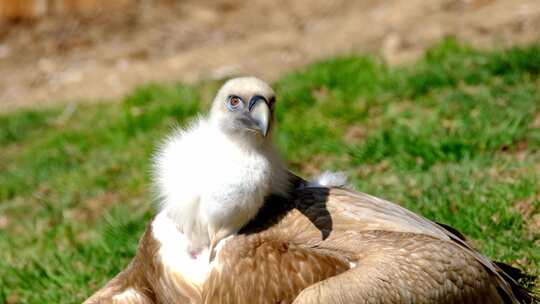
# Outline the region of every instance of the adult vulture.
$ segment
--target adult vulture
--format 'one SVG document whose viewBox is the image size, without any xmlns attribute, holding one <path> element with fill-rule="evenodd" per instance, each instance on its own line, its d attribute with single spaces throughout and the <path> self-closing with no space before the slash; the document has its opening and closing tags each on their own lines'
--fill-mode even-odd
<svg viewBox="0 0 540 304">
<path fill-rule="evenodd" d="M 288 199 L 273 196 L 268 198 L 256 217 L 237 234 L 219 243 L 215 260 L 208 265 L 207 255 L 195 260 L 185 253 L 186 240 L 171 221 L 160 212 L 148 226 L 140 242 L 136 255 L 129 266 L 84 303 L 533 303 L 533 296 L 516 281 L 525 276 L 515 268 L 491 261 L 472 248 L 458 232 L 449 227 L 437 224 L 393 203 L 369 195 L 340 188 L 310 187 L 300 178 L 295 179 L 296 188 Z"/>
<path fill-rule="evenodd" d="M 161 210 L 148 227 L 141 240 L 135 257 L 128 267 L 89 299 L 85 303 L 408 303 L 527 303 L 533 300 L 531 295 L 517 283 L 521 272 L 513 268 L 492 262 L 476 251 L 453 229 L 439 225 L 390 202 L 335 186 L 344 186 L 335 175 L 322 176 L 315 185 L 289 173 L 272 148 L 271 135 L 275 96 L 273 90 L 263 81 L 251 77 L 229 80 L 217 94 L 210 113 L 186 130 L 172 136 L 156 158 L 157 168 L 155 176 L 163 199 Z"/>
</svg>

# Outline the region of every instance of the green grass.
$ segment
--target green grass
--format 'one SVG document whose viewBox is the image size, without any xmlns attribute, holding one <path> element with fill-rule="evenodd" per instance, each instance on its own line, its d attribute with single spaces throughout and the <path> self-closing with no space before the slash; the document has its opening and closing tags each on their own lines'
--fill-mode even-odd
<svg viewBox="0 0 540 304">
<path fill-rule="evenodd" d="M 354 56 L 327 60 L 286 76 L 275 83 L 278 99 L 278 131 L 275 138 L 293 170 L 308 176 L 322 169 L 337 169 L 346 171 L 358 189 L 399 203 L 427 217 L 453 226 L 468 235 L 479 249 L 491 258 L 511 263 L 537 275 L 540 271 L 540 44 L 485 53 L 447 39 L 428 51 L 423 59 L 406 67 L 389 67 L 376 58 Z M 149 182 L 149 159 L 155 146 L 176 123 L 183 124 L 199 112 L 206 110 L 218 83 L 203 83 L 196 86 L 151 84 L 135 90 L 120 103 L 58 107 L 44 111 L 3 114 L 0 121 L 0 303 L 78 303 L 125 266 L 133 255 L 138 238 L 154 211 Z"/>
</svg>

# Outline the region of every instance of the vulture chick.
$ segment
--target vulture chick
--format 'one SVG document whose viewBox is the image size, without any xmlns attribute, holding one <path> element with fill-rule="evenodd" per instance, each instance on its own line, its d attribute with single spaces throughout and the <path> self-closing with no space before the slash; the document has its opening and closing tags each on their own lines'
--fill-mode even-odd
<svg viewBox="0 0 540 304">
<path fill-rule="evenodd" d="M 187 249 L 194 259 L 210 245 L 210 260 L 215 244 L 220 240 L 236 232 L 254 217 L 263 203 L 265 198 L 271 194 L 286 195 L 289 186 L 287 170 L 271 141 L 272 122 L 275 97 L 273 90 L 265 82 L 253 77 L 243 77 L 230 80 L 224 84 L 215 97 L 209 114 L 205 117 L 201 117 L 185 129 L 176 131 L 168 137 L 155 156 L 154 177 L 161 200 L 161 209 L 174 223 L 189 241 Z"/>
</svg>

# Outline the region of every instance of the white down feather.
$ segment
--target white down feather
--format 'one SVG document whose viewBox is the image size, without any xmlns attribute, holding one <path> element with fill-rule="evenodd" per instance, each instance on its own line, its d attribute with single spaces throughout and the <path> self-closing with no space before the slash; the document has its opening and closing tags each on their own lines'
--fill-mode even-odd
<svg viewBox="0 0 540 304">
<path fill-rule="evenodd" d="M 249 141 L 242 144 L 223 133 L 215 122 L 200 117 L 185 130 L 176 130 L 167 138 L 156 154 L 154 160 L 154 179 L 160 198 L 161 208 L 177 225 L 192 243 L 192 249 L 199 250 L 209 245 L 209 235 L 219 229 L 225 229 L 230 234 L 234 233 L 253 218 L 264 202 L 264 198 L 271 193 L 285 195 L 288 188 L 287 170 L 279 156 L 274 150 L 270 140 L 264 145 L 250 145 Z"/>
</svg>

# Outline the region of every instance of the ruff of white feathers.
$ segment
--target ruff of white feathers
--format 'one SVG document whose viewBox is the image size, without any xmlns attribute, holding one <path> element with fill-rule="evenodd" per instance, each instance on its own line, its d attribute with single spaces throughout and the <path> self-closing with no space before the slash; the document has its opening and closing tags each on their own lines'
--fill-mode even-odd
<svg viewBox="0 0 540 304">
<path fill-rule="evenodd" d="M 162 209 L 177 225 L 180 230 L 193 242 L 195 247 L 202 248 L 209 244 L 209 234 L 216 229 L 226 229 L 233 234 L 254 217 L 264 202 L 264 198 L 271 193 L 285 195 L 288 188 L 287 170 L 279 156 L 274 150 L 271 143 L 260 145 L 242 144 L 223 133 L 214 121 L 200 117 L 185 130 L 176 130 L 167 138 L 156 154 L 154 160 L 154 181 L 157 187 Z"/>
</svg>

